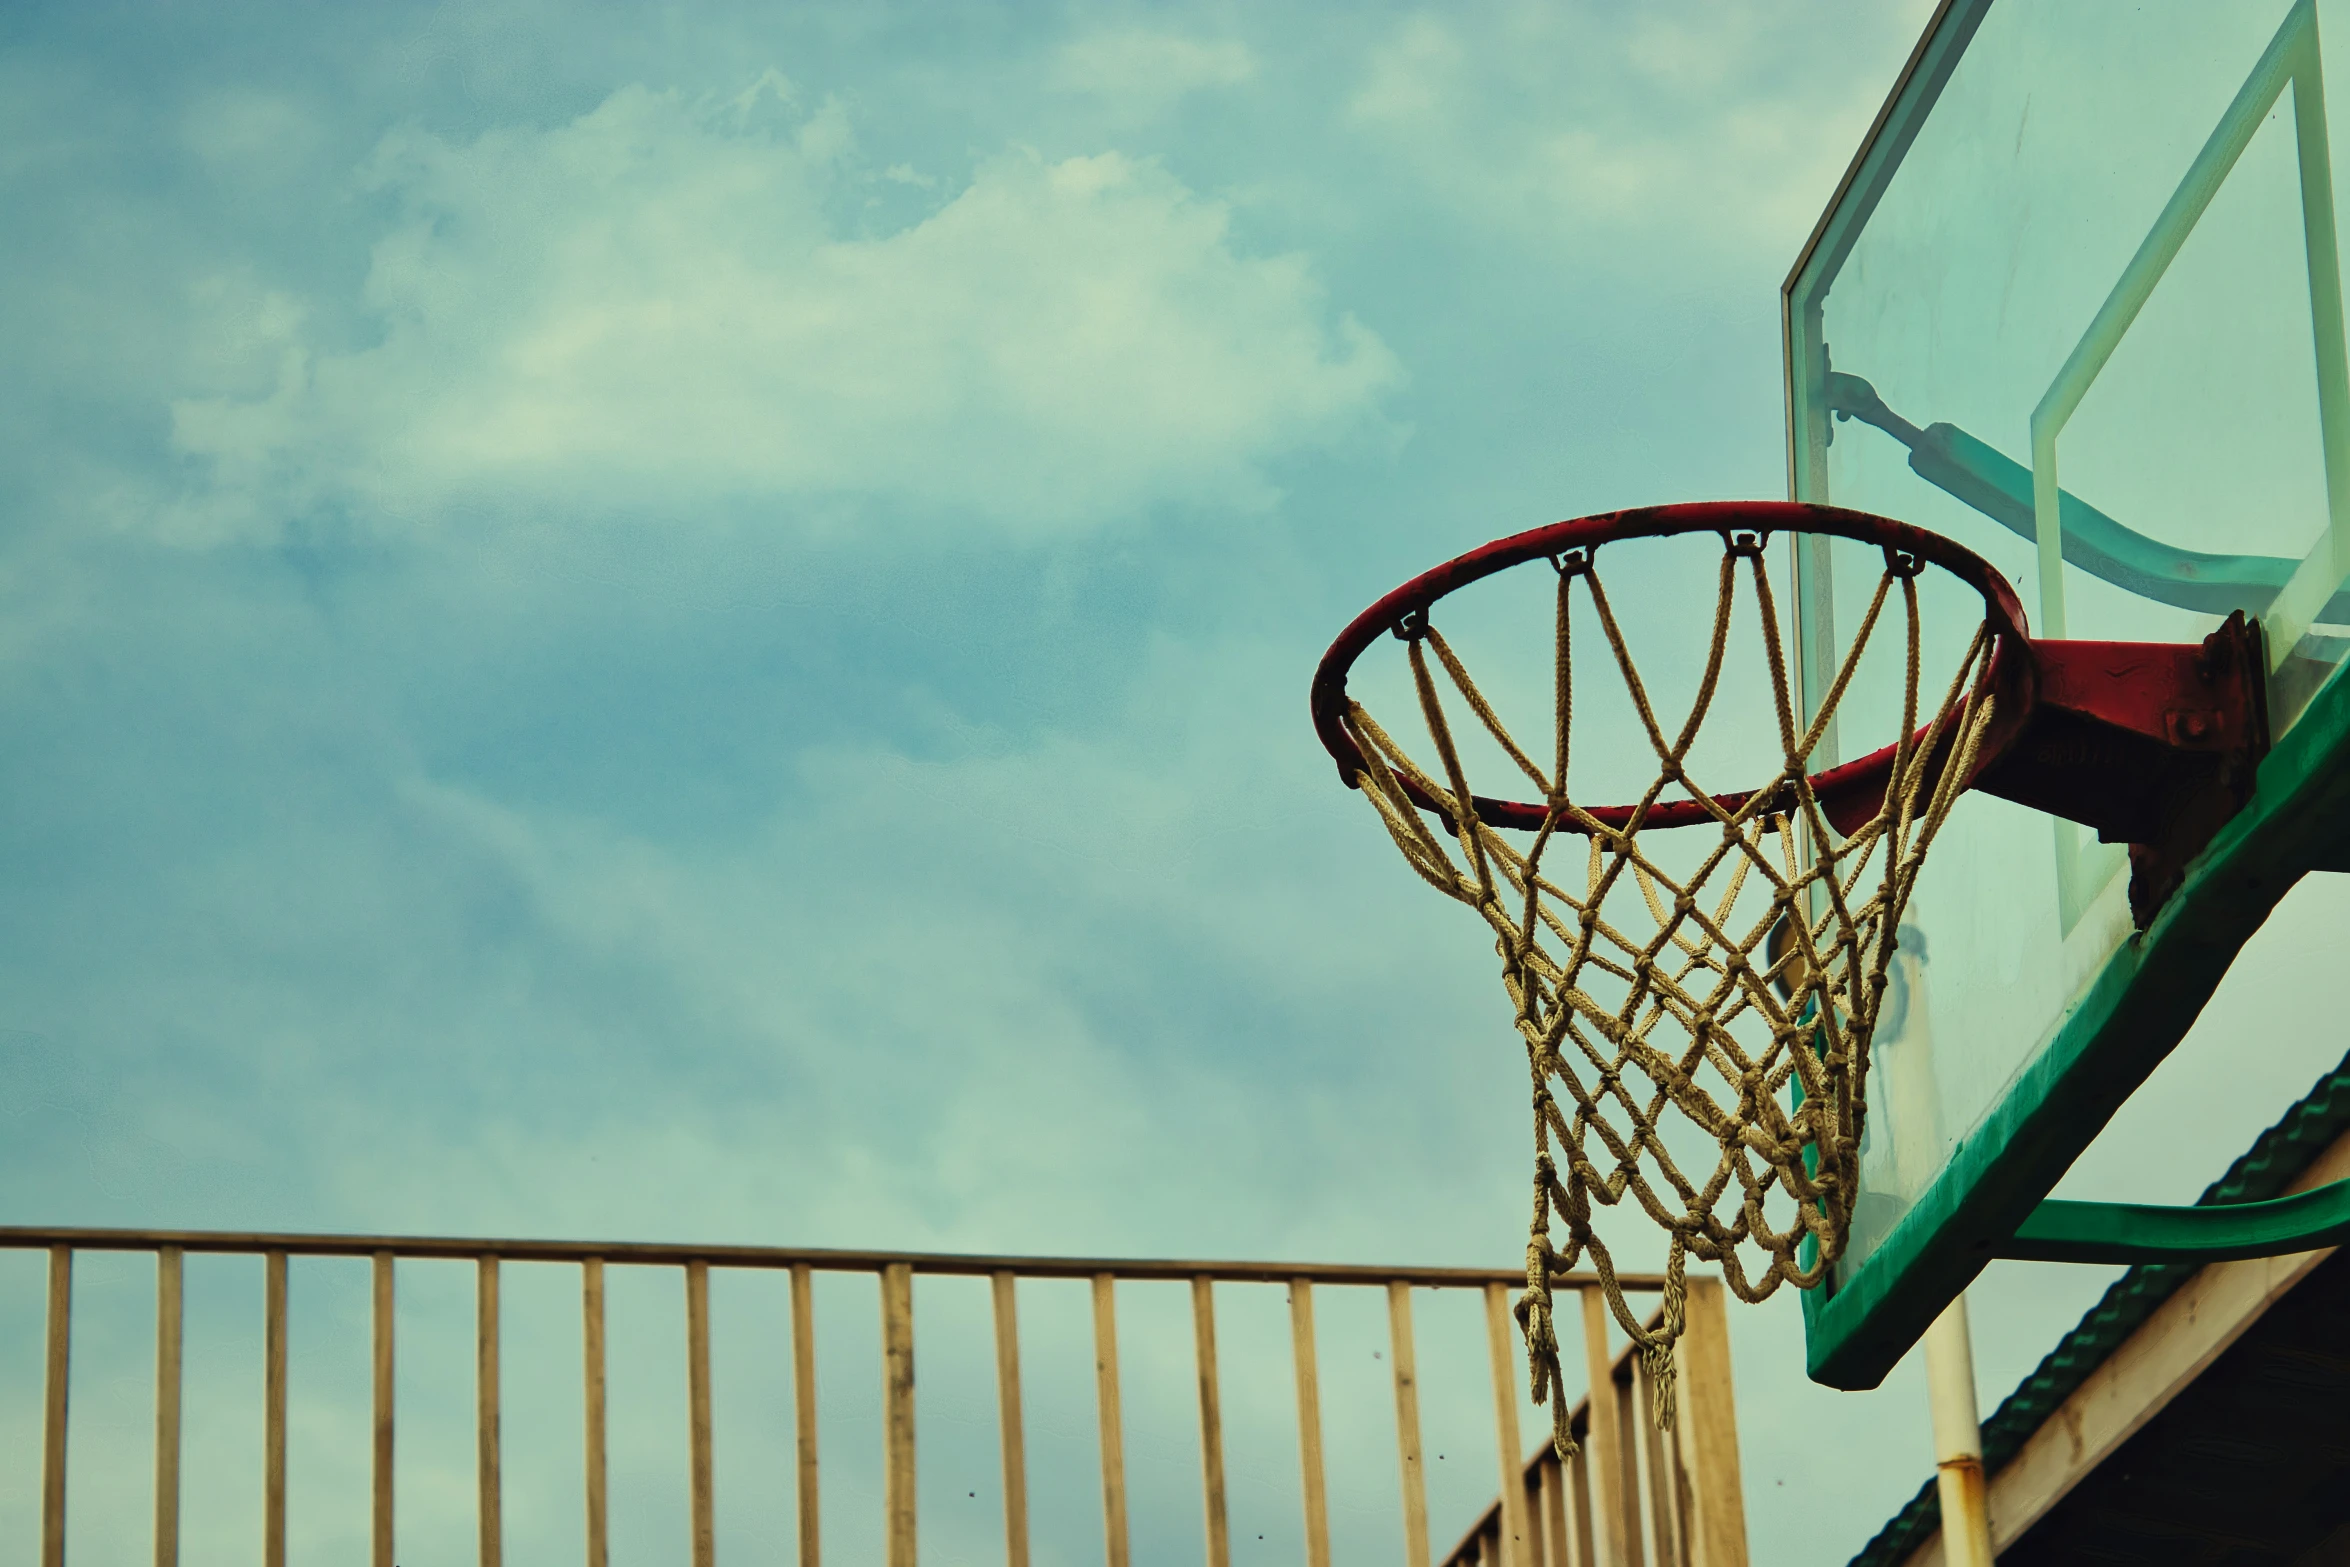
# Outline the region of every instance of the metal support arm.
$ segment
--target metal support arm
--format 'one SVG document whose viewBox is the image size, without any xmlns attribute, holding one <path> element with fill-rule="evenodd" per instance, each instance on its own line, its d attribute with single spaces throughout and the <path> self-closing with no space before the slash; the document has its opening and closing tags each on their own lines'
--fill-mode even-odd
<svg viewBox="0 0 2350 1567">
<path fill-rule="evenodd" d="M 2172 1262 L 2201 1263 L 2299 1253 L 2350 1242 L 2350 1179 L 2268 1201 L 2197 1206 L 2168 1206 L 2043 1200 L 1997 1254 L 2011 1260 L 2125 1264 Z"/>
</svg>

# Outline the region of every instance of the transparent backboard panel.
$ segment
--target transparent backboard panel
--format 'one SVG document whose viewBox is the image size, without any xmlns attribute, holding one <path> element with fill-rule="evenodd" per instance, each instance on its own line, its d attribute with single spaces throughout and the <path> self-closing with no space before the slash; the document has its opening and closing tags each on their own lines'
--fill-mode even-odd
<svg viewBox="0 0 2350 1567">
<path fill-rule="evenodd" d="M 2189 0 L 2124 8 L 2102 0 L 2006 0 L 1953 7 L 1943 25 L 1965 44 L 1921 72 L 1906 121 L 1900 104 L 1789 293 L 1795 497 L 1889 515 L 1956 538 L 2015 581 L 2039 636 L 2132 641 L 2198 641 L 2240 607 L 2269 635 L 2271 724 L 2281 734 L 2350 647 L 2350 600 L 2337 601 L 2350 560 L 2350 471 L 2335 211 L 2350 153 L 2324 115 L 2325 37 L 2350 37 L 2350 5 Z M 1980 794 L 1961 803 L 1920 880 L 1877 1040 L 1860 1212 L 1838 1276 L 1849 1278 L 2050 1039 L 2067 1009 L 2131 931 L 2125 851 L 2068 824 Z M 1828 683 L 1823 652 L 1847 636 L 1880 572 L 1863 547 L 1805 540 L 1795 546 L 1805 679 L 1814 696 Z M 1889 742 L 1898 730 L 1896 643 L 1877 648 L 1841 705 L 1834 741 L 1847 759 Z M 1947 666 L 1981 615 L 1968 589 L 1928 575 L 1929 665 Z"/>
</svg>

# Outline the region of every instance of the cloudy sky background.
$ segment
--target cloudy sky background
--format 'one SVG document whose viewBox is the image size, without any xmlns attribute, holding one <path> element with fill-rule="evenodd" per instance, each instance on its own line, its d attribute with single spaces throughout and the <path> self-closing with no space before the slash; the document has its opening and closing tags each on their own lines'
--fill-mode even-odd
<svg viewBox="0 0 2350 1567">
<path fill-rule="evenodd" d="M 1311 741 L 1305 680 L 1334 629 L 1402 577 L 1491 535 L 1623 503 L 1784 492 L 1775 289 L 1923 22 L 1924 2 L 1703 7 L 643 7 L 518 2 L 462 6 L 15 6 L 0 32 L 0 722 L 10 737 L 0 824 L 0 1218 L 9 1222 L 721 1240 L 835 1246 L 1510 1265 L 1524 1226 L 1523 1065 L 1474 922 L 1422 893 Z M 1916 1368 L 1861 1396 L 1807 1385 L 1793 1300 L 1736 1318 L 1747 1493 L 1758 1563 L 1841 1560 L 1931 1472 Z M 2138 1195 L 2190 1198 L 2323 1064 L 2315 1048 L 2188 1060 L 2081 1179 Z M 299 1285 L 297 1555 L 339 1560 L 365 1491 L 361 1281 L 323 1268 Z M 403 1560 L 467 1550 L 463 1278 L 404 1289 Z M 88 1268 L 75 1495 L 119 1501 L 76 1540 L 143 1539 L 145 1273 Z M 217 1483 L 191 1481 L 191 1549 L 248 1559 L 254 1269 L 197 1273 L 190 1378 Z M 782 1538 L 777 1300 L 721 1294 L 727 1539 Z M 1196 1553 L 1181 1315 L 1136 1297 L 1130 1424 L 1153 1561 Z M 1040 1562 L 1099 1550 L 1081 1351 L 1082 1304 L 1037 1296 L 1039 1471 Z M 996 1525 L 943 1512 L 994 1461 L 983 1369 L 926 1353 L 926 1536 L 936 1560 L 985 1559 Z M 2111 1275 L 2008 1266 L 1975 1293 L 1985 1407 L 2012 1386 Z M 38 1259 L 0 1267 L 0 1531 L 31 1539 Z M 642 1428 L 614 1414 L 636 1560 L 678 1544 L 671 1384 L 646 1370 Z M 1343 1538 L 1393 1553 L 1383 1383 L 1334 1393 Z M 570 1432 L 553 1393 L 539 1459 L 518 1397 L 511 1506 L 516 1561 L 571 1553 Z M 520 1283 L 510 1361 L 516 1387 L 569 1387 L 577 1352 L 569 1279 Z M 822 1303 L 844 1453 L 860 1440 L 873 1312 L 845 1280 Z M 1488 1433 L 1476 1322 L 1434 1313 L 1431 1418 Z M 1243 1431 L 1287 1417 L 1278 1300 L 1256 1339 L 1236 1304 Z M 1294 1554 L 1292 1435 L 1234 1460 L 1265 1483 L 1263 1560 Z M 1491 1437 L 1468 1478 L 1436 1480 L 1444 1541 L 1491 1490 Z M 838 1560 L 856 1560 L 870 1463 L 842 1457 Z M 951 1290 L 925 1309 L 925 1346 L 981 1331 Z M 1375 1345 L 1384 1327 L 1328 1307 L 1326 1343 Z M 2165 1149 L 2163 1116 L 2189 1103 L 2195 1145 Z"/>
</svg>

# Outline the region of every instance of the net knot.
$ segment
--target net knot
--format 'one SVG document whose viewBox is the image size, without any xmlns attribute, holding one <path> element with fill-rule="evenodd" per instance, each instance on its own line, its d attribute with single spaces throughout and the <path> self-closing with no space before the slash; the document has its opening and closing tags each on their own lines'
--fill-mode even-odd
<svg viewBox="0 0 2350 1567">
<path fill-rule="evenodd" d="M 1654 1421 L 1659 1431 L 1671 1431 L 1675 1426 L 1677 1373 L 1672 1339 L 1665 1339 L 1659 1343 L 1644 1347 L 1642 1351 L 1643 1365 L 1650 1381 Z"/>
</svg>

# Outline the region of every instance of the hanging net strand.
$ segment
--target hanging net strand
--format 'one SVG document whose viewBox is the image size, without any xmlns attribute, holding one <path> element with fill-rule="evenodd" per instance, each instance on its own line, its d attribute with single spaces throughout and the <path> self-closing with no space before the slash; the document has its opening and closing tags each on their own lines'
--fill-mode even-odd
<svg viewBox="0 0 2350 1567">
<path fill-rule="evenodd" d="M 1587 1262 L 1615 1319 L 1643 1354 L 1659 1426 L 1673 1423 L 1675 1343 L 1683 1332 L 1689 1259 L 1716 1265 L 1730 1290 L 1746 1302 L 1819 1283 L 1844 1251 L 1857 1183 L 1869 1050 L 1899 922 L 1925 854 L 1969 776 L 1993 717 L 1992 626 L 1977 630 L 1945 687 L 1923 691 L 1917 556 L 1886 545 L 1882 575 L 1815 711 L 1803 717 L 1790 678 L 1759 534 L 1724 531 L 1711 622 L 1692 703 L 1676 724 L 1657 711 L 1587 547 L 1558 555 L 1551 715 L 1555 736 L 1540 760 L 1510 732 L 1424 607 L 1396 622 L 1432 756 L 1418 761 L 1358 702 L 1346 701 L 1340 721 L 1360 760 L 1353 777 L 1410 867 L 1437 890 L 1480 913 L 1491 931 L 1529 1067 L 1534 1159 L 1525 1291 L 1517 1304 L 1535 1402 L 1551 1406 L 1557 1452 L 1574 1455 L 1552 1293 L 1561 1274 Z M 1874 814 L 1839 832 L 1809 768 L 1868 647 L 1895 619 L 1903 628 L 1901 723 Z M 1751 596 L 1767 674 L 1780 766 L 1765 784 L 1743 795 L 1709 795 L 1688 773 L 1688 759 L 1719 694 L 1742 588 Z M 1630 807 L 1589 808 L 1571 790 L 1575 646 L 1596 625 L 1606 678 L 1620 679 L 1656 764 L 1653 781 Z M 1653 1328 L 1632 1310 L 1593 1213 L 1628 1201 L 1668 1233 L 1662 1304 Z M 1505 837 L 1468 781 L 1459 734 L 1487 737 L 1542 800 L 1530 840 Z M 1698 850 L 1663 863 L 1641 840 L 1643 827 L 1692 824 Z"/>
</svg>

